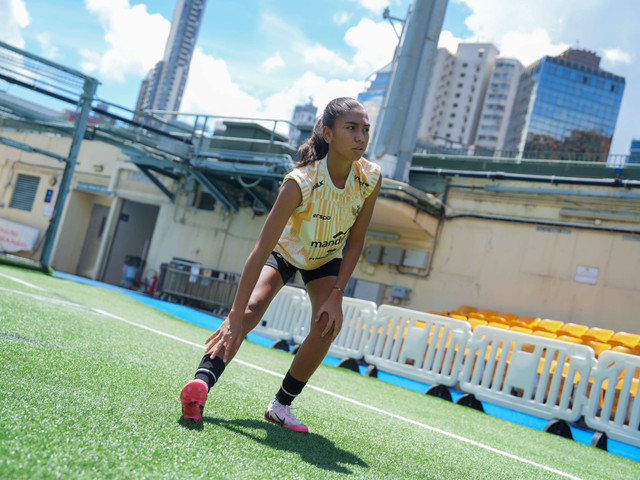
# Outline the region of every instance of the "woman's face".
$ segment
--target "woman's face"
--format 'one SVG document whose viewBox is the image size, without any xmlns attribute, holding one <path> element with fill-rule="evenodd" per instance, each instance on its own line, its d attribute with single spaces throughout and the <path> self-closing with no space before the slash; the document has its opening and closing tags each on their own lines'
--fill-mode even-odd
<svg viewBox="0 0 640 480">
<path fill-rule="evenodd" d="M 329 145 L 329 154 L 334 157 L 347 161 L 356 161 L 361 158 L 367 147 L 369 140 L 369 133 L 370 125 L 367 113 L 361 108 L 354 108 L 347 113 L 339 117 L 335 120 L 333 128 L 323 127 L 323 133 L 325 140 Z"/>
</svg>

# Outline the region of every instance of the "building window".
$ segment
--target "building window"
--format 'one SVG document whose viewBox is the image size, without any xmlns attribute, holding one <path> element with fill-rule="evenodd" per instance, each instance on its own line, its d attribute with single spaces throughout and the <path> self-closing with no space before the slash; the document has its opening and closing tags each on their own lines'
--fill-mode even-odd
<svg viewBox="0 0 640 480">
<path fill-rule="evenodd" d="M 18 174 L 16 183 L 9 207 L 30 212 L 32 209 L 34 201 L 37 191 L 40 179 L 40 177 L 22 174 Z"/>
</svg>

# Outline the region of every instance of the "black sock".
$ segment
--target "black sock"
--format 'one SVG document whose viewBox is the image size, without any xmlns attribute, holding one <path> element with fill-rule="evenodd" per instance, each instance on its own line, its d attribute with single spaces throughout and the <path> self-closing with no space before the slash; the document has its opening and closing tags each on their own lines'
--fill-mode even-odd
<svg viewBox="0 0 640 480">
<path fill-rule="evenodd" d="M 277 394 L 276 395 L 276 399 L 280 404 L 285 405 L 290 405 L 294 399 L 302 390 L 307 383 L 294 379 L 288 371 Z"/>
<path fill-rule="evenodd" d="M 208 389 L 211 389 L 221 376 L 225 368 L 224 361 L 218 355 L 212 360 L 209 355 L 204 355 L 195 374 L 195 378 L 203 381 L 208 385 Z"/>
</svg>

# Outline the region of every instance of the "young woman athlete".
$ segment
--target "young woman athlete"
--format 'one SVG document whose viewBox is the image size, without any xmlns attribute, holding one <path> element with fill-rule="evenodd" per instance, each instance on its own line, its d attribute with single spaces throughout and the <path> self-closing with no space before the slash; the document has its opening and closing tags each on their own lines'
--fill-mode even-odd
<svg viewBox="0 0 640 480">
<path fill-rule="evenodd" d="M 243 339 L 258 323 L 277 292 L 300 270 L 312 307 L 311 330 L 298 350 L 277 394 L 267 407 L 264 418 L 297 432 L 309 431 L 291 412 L 290 405 L 319 366 L 342 327 L 342 301 L 344 290 L 362 251 L 366 232 L 381 184 L 381 171 L 379 166 L 362 158 L 369 140 L 369 119 L 361 104 L 350 98 L 343 97 L 332 100 L 314 126 L 312 137 L 301 146 L 298 152 L 299 160 L 294 169 L 285 176 L 276 201 L 267 218 L 254 248 L 246 261 L 230 313 L 218 329 L 206 340 L 207 348 L 193 379 L 182 388 L 181 397 L 184 418 L 200 421 L 208 393 L 238 350 Z"/>
</svg>

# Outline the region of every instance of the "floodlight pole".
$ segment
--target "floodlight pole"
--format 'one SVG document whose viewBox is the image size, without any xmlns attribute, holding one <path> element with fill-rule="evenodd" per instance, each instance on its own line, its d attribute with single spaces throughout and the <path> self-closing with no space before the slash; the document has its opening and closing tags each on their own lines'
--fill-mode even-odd
<svg viewBox="0 0 640 480">
<path fill-rule="evenodd" d="M 97 91 L 98 81 L 90 77 L 85 79 L 83 89 L 83 93 L 78 104 L 80 110 L 74 131 L 73 137 L 62 178 L 56 199 L 49 227 L 46 232 L 41 254 L 40 261 L 41 265 L 45 267 L 49 267 L 51 255 L 62 214 L 74 172 L 82 141 L 84 137 L 93 100 Z"/>
</svg>

